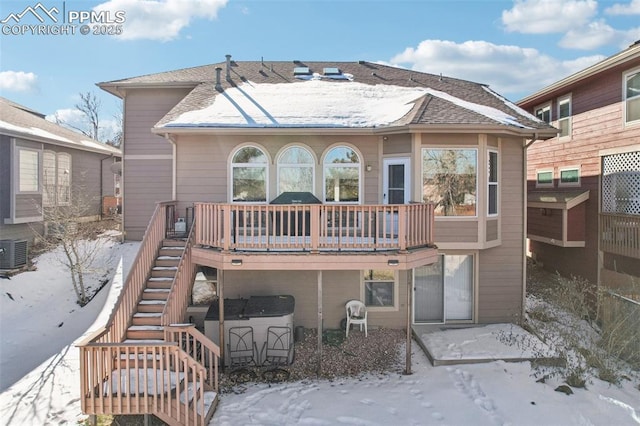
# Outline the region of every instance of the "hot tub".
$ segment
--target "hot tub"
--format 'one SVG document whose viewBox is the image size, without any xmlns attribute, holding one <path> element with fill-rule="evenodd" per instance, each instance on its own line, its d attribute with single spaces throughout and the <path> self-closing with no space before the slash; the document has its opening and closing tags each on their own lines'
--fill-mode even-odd
<svg viewBox="0 0 640 426">
<path fill-rule="evenodd" d="M 293 340 L 293 316 L 295 304 L 294 297 L 290 295 L 279 295 L 275 296 L 252 296 L 248 299 L 224 299 L 224 324 L 225 340 L 224 357 L 226 366 L 229 359 L 227 346 L 229 329 L 233 327 L 239 327 L 248 326 L 253 328 L 254 338 L 257 349 L 255 356 L 256 361 L 260 363 L 260 354 L 267 339 L 267 330 L 269 326 L 289 327 L 291 331 L 291 336 Z M 220 341 L 219 336 L 219 305 L 216 301 L 210 307 L 205 318 L 205 335 L 218 345 Z M 289 362 L 293 362 L 293 350 Z"/>
</svg>

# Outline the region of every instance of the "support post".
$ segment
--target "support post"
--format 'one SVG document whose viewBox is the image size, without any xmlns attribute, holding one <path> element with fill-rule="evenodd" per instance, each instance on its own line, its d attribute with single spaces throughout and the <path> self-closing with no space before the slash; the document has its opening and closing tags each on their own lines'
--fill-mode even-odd
<svg viewBox="0 0 640 426">
<path fill-rule="evenodd" d="M 317 274 L 317 291 L 318 303 L 317 301 L 318 309 L 318 325 L 317 323 L 318 331 L 317 333 L 318 337 L 318 348 L 317 350 L 318 358 L 317 375 L 320 376 L 322 371 L 322 345 L 323 323 L 322 295 L 322 271 L 318 269 Z"/>
<path fill-rule="evenodd" d="M 413 269 L 407 272 L 411 272 L 411 275 L 408 275 L 407 280 L 407 322 L 406 345 L 406 354 L 405 369 L 404 374 L 408 375 L 412 374 L 411 367 L 411 352 L 412 332 L 411 328 L 412 322 L 412 311 L 413 275 Z"/>
<path fill-rule="evenodd" d="M 225 344 L 224 327 L 225 329 L 224 320 L 224 308 L 223 285 L 224 277 L 223 270 L 219 269 L 217 271 L 217 276 L 218 282 L 216 291 L 218 296 L 219 310 L 219 330 L 220 364 L 223 369 L 225 365 Z"/>
</svg>

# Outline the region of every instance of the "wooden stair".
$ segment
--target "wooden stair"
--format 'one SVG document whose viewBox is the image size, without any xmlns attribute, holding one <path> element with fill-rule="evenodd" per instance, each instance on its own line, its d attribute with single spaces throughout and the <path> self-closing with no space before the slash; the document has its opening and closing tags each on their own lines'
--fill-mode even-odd
<svg viewBox="0 0 640 426">
<path fill-rule="evenodd" d="M 127 330 L 125 342 L 135 342 L 142 343 L 146 341 L 155 342 L 164 340 L 164 332 L 161 322 L 162 313 L 166 304 L 177 269 L 179 263 L 184 250 L 185 242 L 178 240 L 164 240 L 155 261 L 141 298 L 137 305 L 136 310 L 132 315 L 131 323 Z"/>
</svg>

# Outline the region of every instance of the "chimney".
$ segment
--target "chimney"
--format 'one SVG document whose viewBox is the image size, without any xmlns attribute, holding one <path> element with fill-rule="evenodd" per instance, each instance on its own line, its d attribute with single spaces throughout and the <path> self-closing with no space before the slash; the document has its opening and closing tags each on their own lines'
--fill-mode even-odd
<svg viewBox="0 0 640 426">
<path fill-rule="evenodd" d="M 216 74 L 216 80 L 215 86 L 216 90 L 222 90 L 221 81 L 220 82 L 222 68 L 218 67 L 215 68 Z"/>
<path fill-rule="evenodd" d="M 226 56 L 225 54 L 226 60 L 226 77 L 227 81 L 230 81 L 231 79 L 231 56 L 232 55 L 228 54 Z"/>
</svg>

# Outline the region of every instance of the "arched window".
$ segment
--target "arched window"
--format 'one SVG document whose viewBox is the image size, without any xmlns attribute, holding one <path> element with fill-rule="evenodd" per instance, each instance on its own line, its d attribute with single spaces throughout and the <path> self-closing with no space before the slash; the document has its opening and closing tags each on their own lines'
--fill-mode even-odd
<svg viewBox="0 0 640 426">
<path fill-rule="evenodd" d="M 314 183 L 314 159 L 311 153 L 305 148 L 298 146 L 292 146 L 284 150 L 279 157 L 277 165 L 278 169 L 278 194 L 285 192 L 309 192 L 313 193 Z"/>
<path fill-rule="evenodd" d="M 344 203 L 360 203 L 360 179 L 361 161 L 357 153 L 351 148 L 344 146 L 339 146 L 331 149 L 326 155 L 323 163 L 324 185 L 325 194 L 323 199 L 327 202 Z"/>
<path fill-rule="evenodd" d="M 260 148 L 252 146 L 246 146 L 241 148 L 233 155 L 231 167 L 232 183 L 232 202 L 266 202 L 267 198 L 267 193 L 268 159 L 266 155 Z"/>
</svg>

